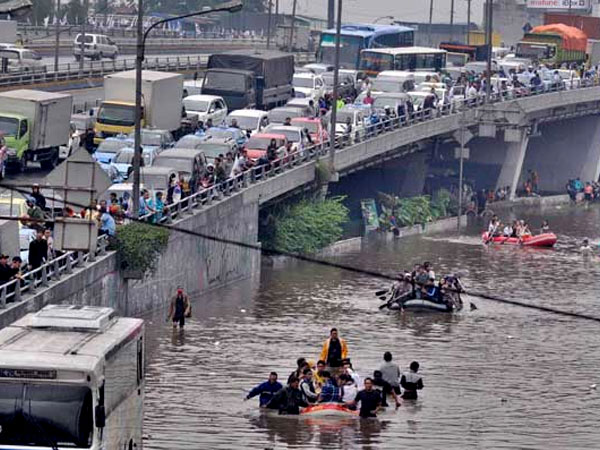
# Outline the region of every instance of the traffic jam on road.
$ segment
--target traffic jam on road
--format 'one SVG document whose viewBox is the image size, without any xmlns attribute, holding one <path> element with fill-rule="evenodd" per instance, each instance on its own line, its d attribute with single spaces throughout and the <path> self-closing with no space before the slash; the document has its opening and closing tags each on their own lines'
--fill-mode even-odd
<svg viewBox="0 0 600 450">
<path fill-rule="evenodd" d="M 344 49 L 340 60 L 335 128 L 330 124 L 333 101 L 334 75 L 331 49 L 324 31 L 316 62 L 297 67 L 293 55 L 278 51 L 227 51 L 210 55 L 206 72 L 187 81 L 182 74 L 145 70 L 142 74 L 141 190 L 143 198 L 138 214 L 160 221 L 169 206 L 203 189 L 219 185 L 253 168 L 268 168 L 292 161 L 328 144 L 333 129 L 337 141 L 347 145 L 363 140 L 391 120 L 406 121 L 417 115 L 422 119 L 433 118 L 447 111 L 468 107 L 486 94 L 486 55 L 480 46 L 441 45 L 438 49 L 412 46 L 386 48 Z M 70 94 L 21 89 L 0 93 L 0 175 L 4 177 L 7 168 L 18 175 L 34 165 L 49 171 L 79 148 L 86 148 L 114 183 L 102 197 L 118 224 L 132 215 L 135 108 L 135 70 L 105 75 L 103 98 L 94 109 L 84 110 L 74 104 Z M 555 90 L 575 88 L 593 82 L 597 75 L 594 69 L 583 70 L 585 36 L 578 30 L 563 25 L 540 27 L 526 34 L 512 54 L 507 49 L 493 48 L 490 93 L 504 100 Z M 404 27 L 383 27 L 380 31 L 396 37 L 401 42 L 412 44 Z M 356 35 L 356 28 L 343 26 L 342 34 Z"/>
</svg>

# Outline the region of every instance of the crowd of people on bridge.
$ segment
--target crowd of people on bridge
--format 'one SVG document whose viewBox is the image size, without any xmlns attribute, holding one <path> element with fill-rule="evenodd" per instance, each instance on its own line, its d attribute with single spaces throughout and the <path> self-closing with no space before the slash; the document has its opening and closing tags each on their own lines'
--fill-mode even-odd
<svg viewBox="0 0 600 450">
<path fill-rule="evenodd" d="M 317 363 L 302 357 L 297 360 L 297 368 L 289 375 L 285 387 L 280 383 L 276 372 L 271 372 L 268 380 L 254 387 L 246 396 L 246 400 L 258 396 L 260 408 L 277 410 L 281 414 L 299 415 L 303 409 L 312 405 L 335 403 L 351 410 L 358 410 L 360 417 L 366 418 L 375 417 L 380 410 L 388 406 L 388 395 L 392 398 L 396 407 L 401 405 L 400 399 L 413 400 L 418 399 L 418 391 L 424 388 L 423 381 L 419 371 L 419 362 L 413 361 L 406 372 L 402 372 L 390 352 L 385 352 L 380 366 L 369 376 L 363 379 L 354 368 L 350 358 L 347 342 L 340 337 L 337 329 L 332 327 L 329 338 L 324 343 Z"/>
</svg>

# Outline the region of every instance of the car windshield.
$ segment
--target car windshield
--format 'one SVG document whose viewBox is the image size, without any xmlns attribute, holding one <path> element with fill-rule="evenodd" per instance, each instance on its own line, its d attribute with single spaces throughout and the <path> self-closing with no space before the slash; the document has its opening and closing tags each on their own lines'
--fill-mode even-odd
<svg viewBox="0 0 600 450">
<path fill-rule="evenodd" d="M 241 92 L 246 90 L 245 75 L 237 73 L 218 72 L 208 71 L 204 83 L 203 88 L 224 90 L 227 91 Z"/>
<path fill-rule="evenodd" d="M 269 112 L 269 122 L 274 123 L 284 123 L 286 118 L 300 117 L 302 115 L 300 109 L 294 109 L 292 110 L 287 110 L 283 111 L 279 110 L 273 110 Z"/>
<path fill-rule="evenodd" d="M 5 136 L 16 136 L 18 131 L 19 124 L 18 120 L 14 118 L 4 117 L 0 117 L 0 134 L 3 134 Z"/>
<path fill-rule="evenodd" d="M 311 88 L 311 90 L 314 86 L 314 80 L 313 78 L 294 76 L 293 79 L 293 86 L 296 87 L 307 88 Z"/>
<path fill-rule="evenodd" d="M 339 123 L 346 123 L 349 118 L 351 123 L 354 123 L 354 113 L 352 112 L 342 111 L 338 111 L 337 113 L 336 122 Z"/>
<path fill-rule="evenodd" d="M 179 148 L 196 149 L 202 142 L 203 144 L 203 139 L 200 137 L 192 135 L 182 137 L 175 145 L 175 148 Z"/>
<path fill-rule="evenodd" d="M 206 143 L 199 147 L 199 148 L 204 154 L 207 158 L 214 158 L 220 155 L 225 155 L 226 153 L 231 151 L 231 149 L 228 145 L 220 144 L 214 144 Z"/>
<path fill-rule="evenodd" d="M 81 448 L 91 448 L 94 430 L 92 392 L 87 386 L 45 384 L 5 382 L 0 384 L 0 445 L 5 445 L 11 447 L 22 447 L 38 446 L 48 448 L 49 435 L 58 448 L 76 447 Z M 15 369 L 5 369 L 6 371 L 18 371 Z"/>
<path fill-rule="evenodd" d="M 141 138 L 141 144 L 144 146 L 161 146 L 162 142 L 161 140 L 162 134 L 160 133 L 152 132 L 148 132 L 142 131 Z"/>
<path fill-rule="evenodd" d="M 102 153 L 116 153 L 120 150 L 128 145 L 128 142 L 124 140 L 123 141 L 119 140 L 105 140 L 100 143 L 97 149 L 97 152 Z"/>
<path fill-rule="evenodd" d="M 300 127 L 307 129 L 309 133 L 314 133 L 312 134 L 318 133 L 319 129 L 318 123 L 316 122 L 309 121 L 303 122 L 298 122 L 292 121 L 292 125 Z"/>
<path fill-rule="evenodd" d="M 183 104 L 186 110 L 186 111 L 207 112 L 209 107 L 210 102 L 202 100 L 195 100 L 187 98 L 183 99 Z"/>
<path fill-rule="evenodd" d="M 114 161 L 115 163 L 122 164 L 131 164 L 133 159 L 134 154 L 133 150 L 121 150 L 117 155 Z"/>
<path fill-rule="evenodd" d="M 257 150 L 267 150 L 272 138 L 264 137 L 251 137 L 246 146 L 248 149 Z"/>
<path fill-rule="evenodd" d="M 279 128 L 278 128 L 268 131 L 283 135 L 287 138 L 288 141 L 295 142 L 300 142 L 301 138 L 299 131 L 283 127 Z"/>
<path fill-rule="evenodd" d="M 103 104 L 103 105 L 98 112 L 97 122 L 110 125 L 133 126 L 135 123 L 135 109 L 133 106 L 112 104 Z"/>
<path fill-rule="evenodd" d="M 93 37 L 92 35 L 86 34 L 85 37 L 85 43 L 93 43 Z M 76 40 L 77 43 L 81 43 L 82 40 L 82 36 L 81 35 L 77 35 Z"/>
<path fill-rule="evenodd" d="M 236 120 L 239 127 L 246 130 L 254 130 L 258 128 L 259 119 L 258 117 L 238 116 L 230 117 L 227 117 L 226 122 L 228 126 L 232 126 L 233 120 Z"/>
<path fill-rule="evenodd" d="M 214 138 L 220 139 L 233 138 L 237 138 L 237 137 L 234 130 L 230 130 L 222 128 L 211 128 L 207 130 L 206 135 L 211 137 Z"/>
</svg>

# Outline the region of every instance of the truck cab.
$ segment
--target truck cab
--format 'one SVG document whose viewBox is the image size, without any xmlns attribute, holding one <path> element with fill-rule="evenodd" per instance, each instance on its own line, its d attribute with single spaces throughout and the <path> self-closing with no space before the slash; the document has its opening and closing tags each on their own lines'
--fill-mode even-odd
<svg viewBox="0 0 600 450">
<path fill-rule="evenodd" d="M 248 108 L 253 108 L 257 106 L 257 88 L 259 83 L 251 71 L 242 70 L 220 69 L 211 69 L 206 72 L 202 92 L 203 95 L 220 96 L 225 100 L 228 110 L 234 110 Z"/>
<path fill-rule="evenodd" d="M 114 137 L 120 135 L 128 135 L 134 130 L 135 124 L 135 103 L 115 101 L 103 101 L 99 108 L 94 129 L 94 144 L 99 145 L 105 138 Z M 145 127 L 144 113 L 142 108 L 142 127 Z"/>
<path fill-rule="evenodd" d="M 26 152 L 29 147 L 29 141 L 30 137 L 29 133 L 30 125 L 27 117 L 20 114 L 0 113 L 0 134 L 4 135 L 5 144 L 7 151 L 7 157 L 9 164 L 13 164 L 22 165 L 21 157 Z"/>
</svg>

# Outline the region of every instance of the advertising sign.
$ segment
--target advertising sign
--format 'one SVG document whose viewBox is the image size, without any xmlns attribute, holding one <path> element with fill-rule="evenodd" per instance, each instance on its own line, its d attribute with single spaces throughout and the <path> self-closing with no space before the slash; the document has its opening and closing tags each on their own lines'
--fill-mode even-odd
<svg viewBox="0 0 600 450">
<path fill-rule="evenodd" d="M 559 10 L 569 10 L 569 2 L 571 10 L 589 10 L 590 6 L 590 0 L 527 0 L 527 7 L 530 9 Z"/>
</svg>

